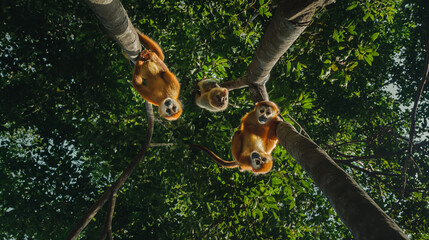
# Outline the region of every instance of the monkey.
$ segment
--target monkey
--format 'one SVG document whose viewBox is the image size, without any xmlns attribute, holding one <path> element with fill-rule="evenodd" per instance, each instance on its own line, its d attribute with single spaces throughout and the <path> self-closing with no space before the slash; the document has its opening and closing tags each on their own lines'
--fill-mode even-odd
<svg viewBox="0 0 429 240">
<path fill-rule="evenodd" d="M 198 84 L 201 92 L 196 94 L 196 104 L 200 107 L 208 110 L 213 112 L 217 112 L 222 111 L 226 109 L 228 105 L 228 89 L 220 87 L 216 81 L 209 79 L 202 79 Z"/>
<path fill-rule="evenodd" d="M 207 148 L 201 145 L 191 145 L 191 147 L 200 149 L 207 153 L 216 163 L 226 168 L 239 168 L 240 171 L 253 171 L 254 174 L 263 174 L 267 173 L 272 169 L 273 161 L 271 154 L 278 144 L 278 139 L 276 135 L 276 128 L 278 123 L 284 120 L 280 118 L 278 106 L 274 103 L 269 101 L 262 101 L 255 104 L 254 110 L 248 113 L 242 118 L 241 123 L 232 138 L 232 154 L 235 161 L 225 161 L 219 157 Z"/>
<path fill-rule="evenodd" d="M 154 105 L 158 106 L 160 115 L 164 118 L 171 121 L 179 118 L 183 111 L 182 109 L 182 105 L 178 99 L 180 90 L 180 85 L 175 75 L 171 73 L 163 61 L 164 61 L 164 55 L 159 45 L 153 40 L 136 29 L 140 42 L 149 49 L 144 49 L 139 55 L 135 64 L 132 82 L 134 89 L 140 94 L 142 98 Z"/>
</svg>

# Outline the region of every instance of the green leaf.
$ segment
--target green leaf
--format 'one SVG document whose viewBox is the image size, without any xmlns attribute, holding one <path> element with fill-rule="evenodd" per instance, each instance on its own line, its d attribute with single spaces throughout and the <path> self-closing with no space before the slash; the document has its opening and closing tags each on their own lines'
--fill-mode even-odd
<svg viewBox="0 0 429 240">
<path fill-rule="evenodd" d="M 287 76 L 290 75 L 291 69 L 291 65 L 292 67 L 291 62 L 292 61 L 288 61 L 286 67 L 286 72 Z"/>
<path fill-rule="evenodd" d="M 374 41 L 377 39 L 380 33 L 378 32 L 371 35 L 371 40 Z"/>
<path fill-rule="evenodd" d="M 372 66 L 373 59 L 372 55 L 365 55 L 364 58 L 367 63 L 371 66 Z"/>
<path fill-rule="evenodd" d="M 310 183 L 308 181 L 302 180 L 301 181 L 301 182 L 305 188 L 310 188 Z"/>
<path fill-rule="evenodd" d="M 366 22 L 366 21 L 370 15 L 370 12 L 366 12 L 366 13 L 363 18 L 363 21 Z"/>
<path fill-rule="evenodd" d="M 339 35 L 338 31 L 335 29 L 332 38 L 333 36 L 333 39 L 337 41 L 338 44 L 340 42 Z"/>
<path fill-rule="evenodd" d="M 348 11 L 351 10 L 357 7 L 358 5 L 358 1 L 355 1 L 351 4 L 353 5 L 351 5 L 345 9 Z"/>
<path fill-rule="evenodd" d="M 314 105 L 311 103 L 304 103 L 306 104 L 302 105 L 302 108 L 307 109 L 311 109 Z"/>
<path fill-rule="evenodd" d="M 263 213 L 262 212 L 259 208 L 255 208 L 252 212 L 252 216 L 254 217 L 258 216 L 260 221 L 262 221 L 263 217 Z"/>
<path fill-rule="evenodd" d="M 283 183 L 282 179 L 281 179 L 277 177 L 273 177 L 272 179 L 272 183 L 274 186 L 279 185 L 281 185 Z"/>
</svg>

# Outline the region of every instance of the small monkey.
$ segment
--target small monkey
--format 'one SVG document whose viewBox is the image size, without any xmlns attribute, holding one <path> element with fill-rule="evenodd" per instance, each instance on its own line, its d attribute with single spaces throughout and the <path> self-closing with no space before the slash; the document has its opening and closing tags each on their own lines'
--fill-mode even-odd
<svg viewBox="0 0 429 240">
<path fill-rule="evenodd" d="M 208 110 L 213 112 L 217 112 L 222 111 L 226 109 L 228 105 L 228 95 L 229 93 L 227 89 L 220 87 L 216 81 L 209 79 L 202 79 L 198 84 L 201 92 L 196 94 L 196 103 L 199 107 L 204 108 Z"/>
<path fill-rule="evenodd" d="M 182 105 L 178 99 L 180 90 L 180 85 L 175 75 L 171 73 L 164 63 L 164 55 L 158 44 L 150 38 L 136 29 L 140 42 L 150 50 L 144 49 L 139 55 L 135 65 L 132 81 L 133 87 L 144 99 L 154 105 L 159 106 L 159 112 L 162 117 L 170 121 L 178 119 L 182 112 Z"/>
<path fill-rule="evenodd" d="M 198 148 L 204 151 L 217 163 L 223 167 L 228 168 L 239 168 L 240 171 L 252 171 L 256 174 L 263 174 L 267 173 L 272 169 L 273 163 L 272 152 L 278 144 L 278 139 L 276 135 L 276 128 L 278 123 L 282 121 L 279 115 L 279 110 L 275 103 L 268 101 L 257 102 L 254 110 L 246 114 L 243 118 L 239 127 L 232 137 L 232 154 L 234 158 L 234 161 L 226 161 L 222 159 L 205 147 L 201 145 L 191 145 L 191 147 Z"/>
</svg>

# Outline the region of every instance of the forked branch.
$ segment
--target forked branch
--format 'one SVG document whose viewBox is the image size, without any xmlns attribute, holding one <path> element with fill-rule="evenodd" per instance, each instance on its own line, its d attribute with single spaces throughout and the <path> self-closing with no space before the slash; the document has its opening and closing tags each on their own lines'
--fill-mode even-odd
<svg viewBox="0 0 429 240">
<path fill-rule="evenodd" d="M 113 198 L 119 189 L 131 175 L 136 167 L 137 167 L 140 161 L 144 156 L 148 148 L 149 148 L 152 137 L 154 124 L 154 120 L 153 107 L 147 100 L 145 104 L 147 113 L 148 125 L 145 141 L 137 154 L 129 165 L 119 177 L 112 185 L 109 189 L 107 189 L 104 193 L 91 207 L 88 211 L 81 219 L 76 225 L 69 233 L 65 239 L 77 239 L 78 236 L 100 209 L 108 200 L 110 197 L 113 201 L 116 197 Z"/>
<path fill-rule="evenodd" d="M 411 115 L 411 126 L 409 135 L 409 139 L 408 156 L 405 160 L 402 172 L 402 189 L 401 196 L 404 197 L 405 190 L 406 186 L 407 176 L 407 172 L 410 162 L 414 162 L 413 155 L 413 146 L 414 148 L 413 142 L 415 127 L 417 109 L 419 101 L 422 95 L 424 86 L 427 80 L 429 69 L 429 40 L 426 45 L 426 58 L 425 62 L 424 69 L 420 83 L 415 96 L 414 104 Z"/>
</svg>

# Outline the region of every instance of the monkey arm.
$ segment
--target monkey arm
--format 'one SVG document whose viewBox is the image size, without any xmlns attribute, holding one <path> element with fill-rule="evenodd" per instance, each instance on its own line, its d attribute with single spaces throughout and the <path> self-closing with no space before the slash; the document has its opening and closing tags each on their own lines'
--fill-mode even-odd
<svg viewBox="0 0 429 240">
<path fill-rule="evenodd" d="M 176 99 L 179 97 L 180 87 L 180 85 L 175 75 L 169 71 L 165 71 L 167 72 L 162 72 L 160 73 L 161 77 L 164 81 L 166 85 L 167 87 L 168 85 L 167 94 L 168 95 Z"/>
<path fill-rule="evenodd" d="M 151 92 L 148 88 L 148 87 L 143 84 L 142 73 L 143 75 L 143 69 L 142 71 L 144 61 L 143 61 L 139 58 L 136 63 L 135 66 L 132 80 L 132 84 L 135 90 L 138 91 L 141 96 L 145 99 L 149 96 Z"/>
<path fill-rule="evenodd" d="M 270 153 L 274 150 L 278 143 L 278 140 L 276 132 L 277 125 L 282 121 L 281 118 L 277 117 L 276 118 L 272 120 L 269 124 L 269 127 L 267 137 L 265 144 L 265 147 L 268 154 L 272 154 Z"/>
<path fill-rule="evenodd" d="M 198 84 L 198 86 L 200 87 L 200 91 L 203 92 L 201 93 L 209 91 L 214 88 L 219 87 L 219 86 L 216 81 L 207 79 L 203 80 L 201 80 Z"/>
<path fill-rule="evenodd" d="M 135 29 L 139 37 L 140 42 L 146 47 L 152 51 L 163 61 L 164 59 L 165 58 L 161 48 L 160 47 L 157 43 L 146 35 L 142 33 L 137 29 Z"/>
<path fill-rule="evenodd" d="M 234 134 L 232 140 L 232 152 L 233 156 L 236 161 L 239 161 L 242 150 L 242 132 L 239 130 L 237 130 Z"/>
<path fill-rule="evenodd" d="M 210 105 L 208 99 L 207 93 L 203 93 L 205 94 L 196 94 L 196 96 L 195 100 L 197 105 L 201 107 L 206 107 L 204 108 L 210 107 Z"/>
</svg>

